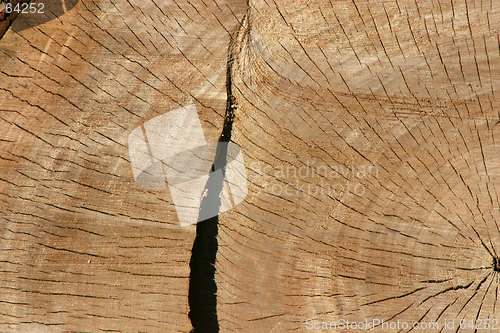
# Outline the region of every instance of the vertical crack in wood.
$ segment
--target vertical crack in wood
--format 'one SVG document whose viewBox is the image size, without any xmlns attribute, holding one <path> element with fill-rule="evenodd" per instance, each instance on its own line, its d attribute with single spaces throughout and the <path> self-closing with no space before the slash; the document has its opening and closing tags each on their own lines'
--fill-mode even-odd
<svg viewBox="0 0 500 333">
<path fill-rule="evenodd" d="M 190 309 L 189 316 L 193 328 L 190 333 L 201 332 L 219 332 L 219 327 L 217 315 L 217 286 L 215 280 L 215 264 L 218 247 L 218 225 L 219 219 L 218 215 L 196 224 L 196 237 L 193 245 L 190 263 L 189 305 Z M 222 132 L 217 142 L 230 142 L 236 105 L 236 101 L 232 93 L 232 75 L 234 59 L 237 54 L 239 37 L 246 25 L 242 23 L 237 31 L 230 39 L 226 72 L 226 91 L 227 95 L 225 117 Z M 217 150 L 214 155 L 214 162 L 212 166 L 212 171 L 216 171 L 214 165 L 226 165 L 228 145 L 218 145 Z M 219 187 L 208 186 L 205 191 L 215 191 L 221 196 L 224 184 L 222 182 Z M 200 208 L 200 216 L 203 216 L 203 210 L 207 208 L 203 199 Z M 247 21 L 245 15 L 243 22 Z M 221 205 L 220 199 L 217 205 Z M 206 198 L 211 196 L 207 194 Z"/>
</svg>

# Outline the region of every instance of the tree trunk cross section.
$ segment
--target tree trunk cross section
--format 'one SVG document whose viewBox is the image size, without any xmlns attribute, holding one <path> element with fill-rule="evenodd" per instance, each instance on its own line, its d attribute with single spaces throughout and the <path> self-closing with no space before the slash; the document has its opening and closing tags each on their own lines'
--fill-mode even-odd
<svg viewBox="0 0 500 333">
<path fill-rule="evenodd" d="M 427 332 L 445 332 L 453 322 L 454 331 L 471 332 L 500 319 L 499 287 L 500 255 L 500 143 L 499 105 L 500 75 L 500 7 L 496 2 L 472 1 L 276 1 L 81 1 L 59 18 L 44 22 L 20 15 L 0 41 L 0 215 L 1 239 L 0 332 L 41 331 L 254 332 L 331 331 L 321 323 L 384 321 L 409 324 L 398 331 L 411 332 L 413 323 L 439 323 Z M 241 148 L 247 169 L 249 192 L 244 202 L 217 217 L 192 227 L 180 228 L 169 190 L 143 190 L 134 183 L 126 141 L 131 131 L 157 115 L 195 103 L 207 142 L 229 139 Z"/>
</svg>

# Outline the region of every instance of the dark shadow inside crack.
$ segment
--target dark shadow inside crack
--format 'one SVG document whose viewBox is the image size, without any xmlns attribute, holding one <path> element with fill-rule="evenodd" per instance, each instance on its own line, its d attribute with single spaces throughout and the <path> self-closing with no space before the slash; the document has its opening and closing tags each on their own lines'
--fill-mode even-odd
<svg viewBox="0 0 500 333">
<path fill-rule="evenodd" d="M 215 265 L 218 248 L 218 230 L 219 216 L 217 215 L 198 223 L 196 227 L 196 237 L 193 245 L 190 266 L 189 302 L 190 308 L 189 317 L 193 326 L 192 333 L 203 332 L 211 333 L 219 331 L 217 312 L 217 286 L 215 282 Z M 222 132 L 219 141 L 229 143 L 231 139 L 235 106 L 235 100 L 232 94 L 231 85 L 231 77 L 233 60 L 232 41 L 229 48 L 226 76 L 226 90 L 227 94 L 225 118 Z M 209 177 L 206 188 L 207 193 L 200 204 L 200 216 L 212 216 L 214 209 L 218 210 L 222 204 L 222 193 L 224 185 L 223 181 L 212 182 Z M 228 161 L 228 144 L 217 144 L 211 176 L 215 176 L 214 170 L 222 169 L 223 173 Z"/>
<path fill-rule="evenodd" d="M 190 266 L 190 275 L 189 298 L 190 310 L 189 315 L 193 328 L 192 332 L 219 332 L 219 328 L 217 314 L 217 286 L 215 282 L 215 264 L 218 247 L 218 239 L 217 241 L 219 217 L 220 216 L 216 215 L 198 223 L 196 227 L 196 237 L 193 245 Z M 219 209 L 222 204 L 222 194 L 224 183 L 220 178 L 213 181 L 209 178 L 206 188 L 207 194 L 203 199 L 200 206 L 200 216 L 212 216 L 214 209 Z M 225 168 L 220 166 L 226 165 L 228 157 L 228 145 L 218 145 L 213 164 L 211 176 L 216 174 L 212 171 Z M 232 122 L 228 122 L 225 126 L 219 142 L 229 142 L 231 136 Z"/>
</svg>

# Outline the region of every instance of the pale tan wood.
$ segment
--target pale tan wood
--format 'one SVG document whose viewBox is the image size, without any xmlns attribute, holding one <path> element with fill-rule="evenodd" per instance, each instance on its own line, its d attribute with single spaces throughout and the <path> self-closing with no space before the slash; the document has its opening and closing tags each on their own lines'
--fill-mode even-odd
<svg viewBox="0 0 500 333">
<path fill-rule="evenodd" d="M 188 295 L 190 250 L 194 240 L 194 228 L 178 229 L 172 201 L 166 192 L 140 190 L 134 183 L 127 155 L 127 134 L 142 122 L 164 112 L 194 102 L 199 108 L 207 140 L 218 140 L 225 116 L 227 46 L 233 59 L 228 90 L 234 116 L 230 133 L 245 155 L 250 191 L 246 201 L 219 217 L 215 234 L 208 226 L 197 229 L 209 244 L 212 236 L 218 251 L 207 253 L 206 261 L 215 260 L 216 316 L 196 320 L 196 332 L 209 332 L 215 319 L 222 332 L 275 332 L 306 331 L 306 321 L 375 320 L 409 322 L 455 321 L 455 331 L 460 319 L 500 319 L 498 291 L 499 202 L 497 192 L 500 176 L 498 146 L 499 35 L 500 9 L 496 2 L 472 1 L 274 1 L 252 0 L 247 3 L 169 2 L 163 13 L 151 2 L 82 2 L 59 20 L 17 34 L 10 32 L 0 41 L 2 157 L 2 279 L 1 331 L 49 330 L 190 331 Z M 373 174 L 286 175 L 287 168 L 298 170 L 309 165 L 325 165 L 342 171 L 375 166 Z M 308 193 L 308 186 L 345 185 L 348 181 L 365 189 L 363 193 Z M 271 186 L 291 190 L 274 194 Z"/>
<path fill-rule="evenodd" d="M 39 23 L 36 16 L 20 16 L 0 42 L 0 216 L 1 220 L 0 331 L 11 332 L 111 331 L 190 332 L 188 297 L 191 250 L 195 236 L 195 227 L 180 228 L 169 191 L 142 190 L 134 182 L 128 154 L 127 139 L 132 130 L 149 119 L 188 104 L 196 104 L 207 141 L 217 141 L 222 127 L 226 98 L 226 67 L 229 30 L 234 30 L 244 10 L 244 3 L 232 1 L 82 1 L 64 15 L 30 29 L 24 28 Z"/>
<path fill-rule="evenodd" d="M 306 1 L 300 2 L 251 0 L 246 25 L 241 31 L 232 74 L 232 89 L 237 106 L 231 138 L 245 150 L 252 186 L 249 198 L 234 211 L 221 217 L 219 227 L 219 250 L 217 257 L 218 313 L 222 332 L 269 332 L 307 331 L 306 320 L 334 322 L 340 320 L 361 321 L 377 319 L 398 322 L 438 321 L 442 330 L 445 321 L 455 320 L 455 332 L 460 319 L 500 319 L 498 298 L 499 276 L 493 265 L 500 252 L 499 206 L 498 195 L 500 180 L 498 93 L 500 86 L 499 30 L 500 8 L 496 2 L 470 1 Z M 376 166 L 379 174 L 318 177 L 286 175 L 286 167 L 298 169 L 308 165 L 325 165 L 347 169 Z M 348 181 L 364 186 L 365 193 L 320 193 L 314 194 L 314 186 L 344 184 Z M 312 185 L 311 197 L 295 191 L 304 189 L 300 184 Z M 276 193 L 265 193 L 273 184 Z M 288 183 L 289 194 L 283 191 Z"/>
</svg>

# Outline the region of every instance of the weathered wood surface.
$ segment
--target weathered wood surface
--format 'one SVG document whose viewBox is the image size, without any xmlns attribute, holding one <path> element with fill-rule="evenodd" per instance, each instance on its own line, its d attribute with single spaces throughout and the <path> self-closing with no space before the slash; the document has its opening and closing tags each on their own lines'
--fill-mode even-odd
<svg viewBox="0 0 500 333">
<path fill-rule="evenodd" d="M 222 127 L 226 100 L 225 74 L 229 33 L 239 30 L 232 47 L 230 102 L 235 105 L 231 137 L 244 151 L 250 187 L 248 198 L 236 208 L 219 216 L 218 230 L 202 229 L 217 237 L 216 270 L 218 324 L 222 332 L 274 332 L 307 331 L 305 321 L 378 320 L 409 322 L 455 321 L 457 331 L 459 319 L 500 319 L 498 299 L 498 257 L 500 240 L 498 187 L 500 179 L 498 93 L 500 86 L 500 3 L 479 1 L 305 1 L 301 2 L 252 0 L 245 2 L 168 2 L 159 8 L 149 1 L 82 2 L 58 20 L 16 34 L 11 31 L 0 41 L 1 141 L 2 293 L 0 331 L 46 330 L 189 331 L 188 308 L 189 259 L 195 229 L 178 229 L 172 201 L 167 192 L 140 190 L 134 183 L 128 159 L 126 138 L 132 129 L 154 116 L 194 102 L 200 112 L 208 142 L 216 140 Z"/>
<path fill-rule="evenodd" d="M 253 192 L 236 210 L 222 216 L 219 222 L 219 249 L 217 257 L 218 313 L 222 332 L 271 332 L 307 331 L 305 321 L 372 320 L 418 322 L 439 321 L 441 330 L 445 321 L 455 320 L 455 332 L 459 319 L 500 319 L 499 272 L 494 270 L 494 262 L 500 253 L 499 204 L 498 195 L 500 187 L 499 120 L 500 59 L 499 53 L 500 4 L 496 2 L 471 1 L 316 1 L 299 2 L 251 0 L 248 18 L 241 32 L 232 78 L 232 89 L 237 106 L 231 138 L 245 150 Z M 294 176 L 292 171 L 309 165 L 351 170 L 345 176 L 305 174 Z M 326 184 L 346 185 L 351 182 L 351 193 L 329 193 Z M 377 166 L 378 174 L 356 174 L 362 166 Z M 353 184 L 362 184 L 365 192 L 357 196 Z"/>
<path fill-rule="evenodd" d="M 241 1 L 82 1 L 65 14 L 48 22 L 42 17 L 20 15 L 0 42 L 0 228 L 0 332 L 108 331 L 189 332 L 191 328 L 188 313 L 189 264 L 196 227 L 180 228 L 168 191 L 143 190 L 134 184 L 127 146 L 127 138 L 132 130 L 148 119 L 188 104 L 196 104 L 207 141 L 216 141 L 222 128 L 226 99 L 226 68 L 229 31 L 235 30 L 245 9 Z"/>
</svg>

